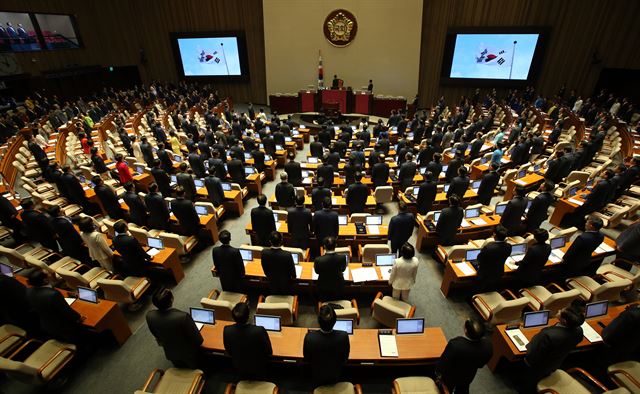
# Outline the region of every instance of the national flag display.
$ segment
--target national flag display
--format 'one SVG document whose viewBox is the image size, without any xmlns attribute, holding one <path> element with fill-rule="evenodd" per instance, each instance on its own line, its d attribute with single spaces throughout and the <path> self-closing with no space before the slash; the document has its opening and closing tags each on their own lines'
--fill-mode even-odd
<svg viewBox="0 0 640 394">
<path fill-rule="evenodd" d="M 318 89 L 323 89 L 324 85 L 323 84 L 323 65 L 321 53 L 319 50 L 318 72 Z"/>
<path fill-rule="evenodd" d="M 477 64 L 494 66 L 509 66 L 511 63 L 511 59 L 509 55 L 507 50 L 503 49 L 496 50 L 486 47 L 481 47 L 478 54 L 474 57 Z"/>
</svg>

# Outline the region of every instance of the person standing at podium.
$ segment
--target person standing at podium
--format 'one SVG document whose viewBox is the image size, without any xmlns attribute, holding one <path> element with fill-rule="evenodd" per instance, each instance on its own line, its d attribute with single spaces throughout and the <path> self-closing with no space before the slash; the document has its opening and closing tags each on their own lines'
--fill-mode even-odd
<svg viewBox="0 0 640 394">
<path fill-rule="evenodd" d="M 371 93 L 373 90 L 373 83 L 371 79 L 370 79 L 368 84 L 367 91 Z"/>
<path fill-rule="evenodd" d="M 334 75 L 332 82 L 332 84 L 331 88 L 334 89 L 338 89 L 339 87 L 339 80 L 337 76 L 338 75 Z"/>
</svg>

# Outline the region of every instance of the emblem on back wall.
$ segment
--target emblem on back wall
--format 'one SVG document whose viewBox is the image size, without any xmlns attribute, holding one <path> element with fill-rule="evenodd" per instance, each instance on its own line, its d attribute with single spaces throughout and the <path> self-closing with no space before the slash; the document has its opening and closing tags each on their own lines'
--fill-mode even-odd
<svg viewBox="0 0 640 394">
<path fill-rule="evenodd" d="M 350 44 L 355 38 L 357 31 L 357 22 L 355 16 L 349 11 L 343 9 L 339 9 L 331 12 L 325 19 L 323 26 L 323 31 L 326 39 L 333 45 L 339 47 L 344 47 Z"/>
</svg>

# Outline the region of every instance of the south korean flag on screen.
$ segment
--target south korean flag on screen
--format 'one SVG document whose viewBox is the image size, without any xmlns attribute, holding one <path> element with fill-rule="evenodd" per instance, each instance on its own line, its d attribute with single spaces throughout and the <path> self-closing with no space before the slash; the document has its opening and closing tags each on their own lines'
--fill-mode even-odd
<svg viewBox="0 0 640 394">
<path fill-rule="evenodd" d="M 503 67 L 509 67 L 511 64 L 511 54 L 506 49 L 498 48 L 493 48 L 485 46 L 481 46 L 478 52 L 475 57 L 476 64 L 481 65 Z"/>
<path fill-rule="evenodd" d="M 227 75 L 228 73 L 226 60 L 224 54 L 220 48 L 219 49 L 201 50 L 200 54 L 198 59 L 201 64 L 206 65 L 208 73 L 215 75 Z"/>
</svg>

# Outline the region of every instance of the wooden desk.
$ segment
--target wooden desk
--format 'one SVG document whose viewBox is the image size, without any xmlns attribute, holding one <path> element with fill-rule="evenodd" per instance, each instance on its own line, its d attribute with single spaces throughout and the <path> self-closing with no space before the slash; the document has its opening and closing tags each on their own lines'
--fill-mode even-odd
<svg viewBox="0 0 640 394">
<path fill-rule="evenodd" d="M 337 212 L 346 214 L 348 213 L 348 209 L 345 197 L 341 196 L 332 196 L 332 204 L 333 208 L 339 210 Z M 369 195 L 367 198 L 365 210 L 368 212 L 374 212 L 376 205 L 375 198 L 373 195 Z M 311 195 L 305 195 L 305 203 L 304 203 L 306 207 L 313 208 L 312 199 Z M 278 209 L 278 205 L 275 198 L 275 194 L 269 198 L 269 203 L 274 209 Z"/>
<path fill-rule="evenodd" d="M 165 247 L 152 257 L 150 263 L 156 265 L 160 266 L 164 269 L 170 271 L 176 283 L 179 283 L 183 278 L 184 280 L 185 275 L 176 250 L 169 247 Z M 112 243 L 112 239 L 107 239 L 107 244 L 111 247 Z M 114 254 L 120 254 L 114 250 Z M 149 249 L 143 245 L 143 248 Z"/>
<path fill-rule="evenodd" d="M 522 187 L 526 189 L 530 189 L 544 182 L 544 177 L 536 173 L 530 173 L 522 178 L 514 180 L 514 179 L 507 181 L 506 190 L 503 201 L 509 201 L 514 197 L 516 187 Z"/>
<path fill-rule="evenodd" d="M 204 227 L 210 234 L 214 243 L 218 242 L 218 232 L 217 219 L 215 214 L 209 214 L 207 215 L 199 216 L 200 221 L 200 225 Z M 176 217 L 171 213 L 170 220 L 179 224 Z"/>
<path fill-rule="evenodd" d="M 402 335 L 396 336 L 399 357 L 391 358 L 384 358 L 380 356 L 378 341 L 378 329 L 354 329 L 354 334 L 349 336 L 350 342 L 350 354 L 347 364 L 352 365 L 423 365 L 435 363 L 441 355 L 447 343 L 444 333 L 440 327 L 427 327 L 422 335 Z M 303 350 L 304 338 L 309 328 L 297 327 L 283 327 L 281 332 L 269 332 L 273 353 L 273 361 L 299 363 L 304 362 Z M 201 348 L 222 356 L 225 352 L 223 342 L 223 328 L 234 323 L 218 320 L 215 325 L 205 325 L 201 332 L 204 339 Z"/>
<path fill-rule="evenodd" d="M 485 220 L 486 224 L 478 225 L 469 222 L 470 226 L 468 227 L 460 227 L 458 232 L 455 238 L 457 243 L 467 242 L 470 239 L 489 238 L 493 233 L 494 229 L 500 222 L 500 215 L 493 215 L 482 215 L 478 218 Z M 419 252 L 424 246 L 436 246 L 439 242 L 439 238 L 435 231 L 430 231 L 426 226 L 423 220 L 419 218 L 416 219 L 419 227 L 416 243 L 416 248 Z"/>
<path fill-rule="evenodd" d="M 445 192 L 437 193 L 432 205 L 432 210 L 434 211 L 441 210 L 449 206 L 448 200 Z M 468 188 L 461 201 L 461 206 L 463 207 L 476 204 L 478 196 L 476 190 Z M 397 191 L 398 199 L 404 201 L 412 212 L 417 213 L 416 202 L 409 199 L 403 191 Z"/>
<path fill-rule="evenodd" d="M 555 206 L 553 213 L 549 219 L 549 223 L 557 227 L 559 227 L 563 219 L 566 214 L 573 213 L 580 205 L 576 204 L 572 202 L 567 198 L 563 198 L 558 200 Z M 588 193 L 580 193 L 570 198 L 572 199 L 584 202 L 585 198 Z"/>
</svg>

